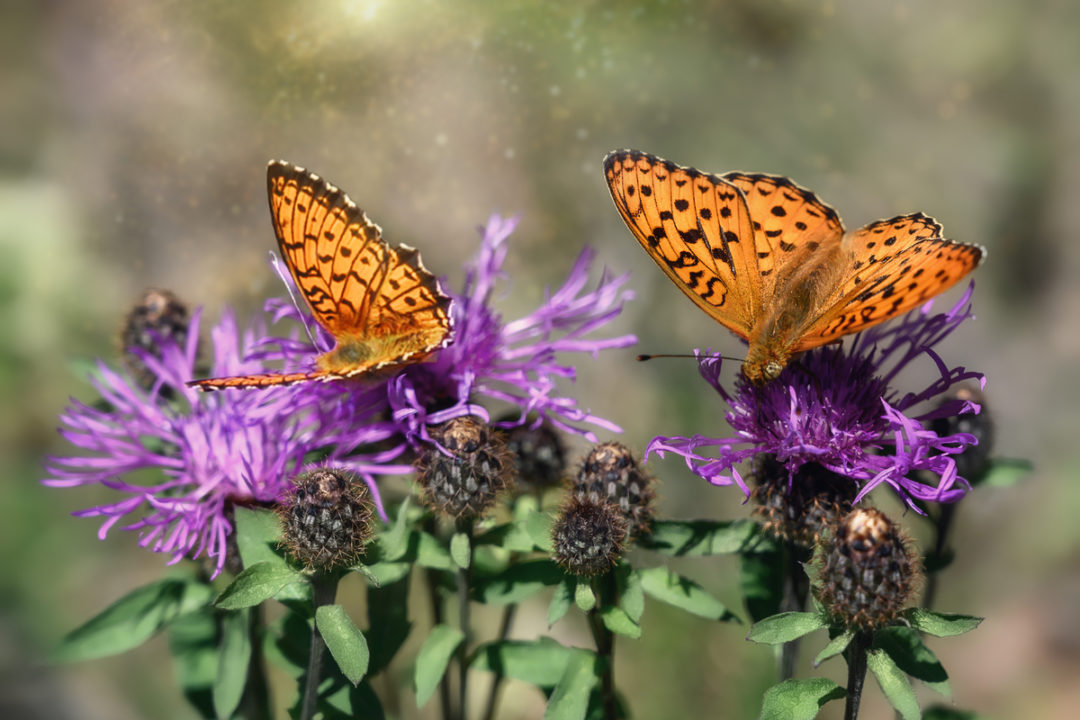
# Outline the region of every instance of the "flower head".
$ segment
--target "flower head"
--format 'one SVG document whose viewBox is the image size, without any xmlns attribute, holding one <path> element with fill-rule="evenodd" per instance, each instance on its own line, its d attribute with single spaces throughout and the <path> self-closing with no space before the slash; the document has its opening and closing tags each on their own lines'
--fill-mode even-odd
<svg viewBox="0 0 1080 720">
<path fill-rule="evenodd" d="M 859 488 L 856 503 L 881 483 L 890 485 L 908 505 L 917 508 L 916 501 L 954 502 L 970 487 L 958 474 L 954 456 L 978 441 L 972 435 L 960 432 L 941 436 L 926 426 L 935 418 L 979 412 L 978 404 L 960 398 L 921 412 L 917 409 L 958 383 L 973 379 L 984 385 L 985 377 L 962 367 L 949 368 L 933 348 L 971 315 L 972 284 L 957 304 L 945 313 L 931 314 L 932 301 L 895 322 L 869 329 L 856 337 L 849 348 L 825 347 L 807 352 L 772 381 L 758 386 L 739 376 L 731 394 L 720 384 L 720 358 L 701 357 L 700 373 L 730 405 L 726 418 L 735 431 L 735 438 L 657 437 L 649 445 L 648 452 L 680 454 L 695 473 L 717 485 L 737 484 L 748 495 L 749 489 L 735 466 L 764 452 L 786 467 L 790 480 L 808 462 L 855 481 Z M 901 394 L 890 387 L 898 374 L 919 358 L 928 358 L 938 371 L 936 379 L 920 391 Z M 935 484 L 927 483 L 926 475 L 938 477 Z M 701 453 L 712 448 L 715 457 Z"/>
<path fill-rule="evenodd" d="M 64 488 L 100 483 L 122 495 L 120 500 L 77 512 L 76 517 L 104 517 L 99 536 L 130 515 L 134 519 L 122 528 L 139 532 L 139 545 L 172 555 L 171 562 L 204 554 L 214 562 L 215 576 L 225 566 L 232 510 L 237 505 L 269 505 L 281 498 L 309 453 L 320 451 L 335 461 L 361 443 L 379 441 L 385 432 L 366 432 L 342 421 L 343 414 L 323 411 L 319 395 L 292 388 L 204 393 L 184 385 L 194 377 L 201 316 L 196 311 L 182 346 L 170 338 L 160 337 L 155 353 L 135 349 L 154 381 L 147 390 L 129 375 L 116 372 L 100 361 L 91 382 L 103 402 L 93 406 L 74 400 L 60 417 L 60 434 L 79 450 L 76 455 L 48 457 L 46 485 Z M 264 372 L 263 364 L 247 357 L 263 331 L 257 326 L 246 329 L 240 338 L 232 314 L 226 311 L 211 332 L 214 356 L 211 372 L 222 376 Z M 342 462 L 363 477 L 378 502 L 372 471 L 385 472 L 390 458 L 377 454 Z M 158 471 L 159 477 L 147 480 L 144 471 Z"/>
</svg>

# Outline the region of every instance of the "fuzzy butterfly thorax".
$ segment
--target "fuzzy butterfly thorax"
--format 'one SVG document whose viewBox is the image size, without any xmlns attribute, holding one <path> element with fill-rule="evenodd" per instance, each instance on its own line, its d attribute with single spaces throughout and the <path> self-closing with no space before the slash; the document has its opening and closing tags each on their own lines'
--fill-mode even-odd
<svg viewBox="0 0 1080 720">
<path fill-rule="evenodd" d="M 951 287 L 979 264 L 986 252 L 979 246 L 943 240 L 939 223 L 920 212 L 873 222 L 847 235 L 838 214 L 809 191 L 783 176 L 732 172 L 721 175 L 709 174 L 638 151 L 622 150 L 609 153 L 603 164 L 612 199 L 630 230 L 666 275 L 705 312 L 750 344 L 742 373 L 755 384 L 775 379 L 795 355 L 896 317 Z"/>
<path fill-rule="evenodd" d="M 448 342 L 450 330 L 450 299 L 441 291 L 437 279 L 425 269 L 416 249 L 403 244 L 392 248 L 382 238 L 382 230 L 365 215 L 345 193 L 316 174 L 282 161 L 271 161 L 266 172 L 271 218 L 281 254 L 317 323 L 334 338 L 335 346 L 317 358 L 313 370 L 197 380 L 187 384 L 206 390 L 267 387 L 307 381 L 352 378 L 373 379 L 408 364 L 422 362 Z"/>
</svg>

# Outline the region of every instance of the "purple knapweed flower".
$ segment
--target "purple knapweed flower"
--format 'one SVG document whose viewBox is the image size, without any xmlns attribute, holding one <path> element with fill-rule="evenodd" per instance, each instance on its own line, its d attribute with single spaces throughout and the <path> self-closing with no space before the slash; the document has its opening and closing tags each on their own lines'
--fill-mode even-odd
<svg viewBox="0 0 1080 720">
<path fill-rule="evenodd" d="M 971 488 L 958 474 L 954 457 L 978 440 L 967 432 L 939 436 L 927 426 L 935 418 L 980 412 L 977 403 L 957 400 L 937 407 L 927 403 L 958 383 L 972 379 L 985 386 L 985 377 L 962 367 L 950 368 L 933 348 L 970 317 L 973 283 L 950 311 L 931 315 L 933 301 L 893 322 L 873 327 L 856 336 L 848 348 L 828 346 L 809 351 L 788 365 L 777 379 L 757 386 L 738 374 L 731 394 L 720 384 L 720 358 L 701 357 L 700 373 L 731 407 L 725 417 L 735 432 L 735 437 L 655 437 L 646 453 L 674 453 L 683 457 L 692 471 L 715 485 L 738 485 L 746 495 L 750 492 L 736 466 L 760 453 L 768 453 L 787 468 L 790 480 L 806 463 L 814 463 L 854 481 L 860 489 L 855 503 L 881 484 L 889 484 L 908 505 L 918 510 L 917 501 L 952 502 Z M 931 359 L 939 376 L 921 391 L 902 394 L 890 387 L 899 373 L 920 357 Z M 936 484 L 927 483 L 927 476 L 937 476 Z"/>
<path fill-rule="evenodd" d="M 492 215 L 484 229 L 479 256 L 468 265 L 463 291 L 444 290 L 451 298 L 452 337 L 448 345 L 435 352 L 427 362 L 408 366 L 380 381 L 362 381 L 355 384 L 323 383 L 322 395 L 337 395 L 342 403 L 353 403 L 346 396 L 380 391 L 390 404 L 393 420 L 407 439 L 430 441 L 426 426 L 466 415 L 477 415 L 486 422 L 491 419 L 482 401 L 494 401 L 515 406 L 518 418 L 497 424 L 508 427 L 547 420 L 551 425 L 596 440 L 586 425 L 618 432 L 616 425 L 581 408 L 575 399 L 560 392 L 557 379 L 575 379 L 575 367 L 558 356 L 567 353 L 588 353 L 594 356 L 601 350 L 626 347 L 637 342 L 634 334 L 600 339 L 592 335 L 618 315 L 632 293 L 623 287 L 628 277 L 603 274 L 594 289 L 586 289 L 594 253 L 587 249 L 578 257 L 562 287 L 547 296 L 540 308 L 522 318 L 505 323 L 491 304 L 495 286 L 500 277 L 507 250 L 506 242 L 519 220 Z M 284 360 L 289 368 L 309 366 L 317 353 L 324 352 L 335 342 L 331 335 L 287 301 L 273 300 L 267 306 L 275 321 L 289 318 L 302 322 L 312 331 L 311 342 L 296 337 L 268 339 L 258 357 Z"/>
<path fill-rule="evenodd" d="M 204 555 L 213 562 L 215 577 L 224 568 L 227 555 L 227 539 L 233 530 L 231 511 L 237 505 L 269 505 L 281 497 L 309 454 L 319 450 L 329 462 L 345 465 L 362 475 L 378 500 L 373 474 L 396 470 L 385 454 L 346 458 L 345 454 L 357 446 L 382 440 L 387 433 L 363 433 L 341 423 L 339 416 L 322 412 L 318 395 L 290 387 L 205 393 L 184 385 L 194 377 L 201 314 L 195 312 L 184 345 L 160 337 L 156 354 L 134 349 L 154 381 L 147 391 L 128 375 L 114 371 L 100 361 L 91 382 L 103 402 L 93 406 L 74 400 L 60 417 L 60 434 L 79 450 L 76 455 L 48 457 L 46 485 L 60 488 L 99 484 L 121 493 L 123 499 L 74 513 L 80 517 L 103 517 L 99 538 L 127 517 L 136 518 L 121 528 L 138 532 L 140 546 L 172 555 L 170 564 Z M 217 377 L 265 372 L 267 367 L 247 356 L 263 333 L 259 327 L 248 328 L 240 338 L 231 312 L 225 311 L 219 324 L 211 330 L 214 357 L 210 372 Z M 145 480 L 131 476 L 147 471 L 160 471 L 160 478 Z"/>
</svg>

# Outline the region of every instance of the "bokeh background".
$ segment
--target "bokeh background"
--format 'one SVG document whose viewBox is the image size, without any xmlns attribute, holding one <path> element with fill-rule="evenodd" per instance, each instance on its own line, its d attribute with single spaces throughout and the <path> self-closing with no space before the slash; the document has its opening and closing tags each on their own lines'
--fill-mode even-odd
<svg viewBox="0 0 1080 720">
<path fill-rule="evenodd" d="M 1073 717 L 1080 698 L 1080 534 L 1076 436 L 1079 429 L 1080 208 L 1073 189 L 1080 186 L 1080 4 L 1050 0 L 1014 3 L 906 1 L 534 2 L 328 0 L 319 3 L 102 0 L 12 0 L 0 9 L 0 432 L 5 467 L 0 487 L 0 716 L 96 718 L 193 717 L 176 689 L 163 637 L 125 656 L 81 665 L 50 667 L 44 658 L 62 635 L 131 589 L 161 575 L 165 558 L 135 548 L 135 537 L 117 531 L 99 543 L 94 522 L 68 515 L 105 497 L 102 490 L 40 487 L 42 455 L 67 450 L 54 431 L 68 396 L 89 397 L 77 361 L 98 355 L 115 361 L 120 320 L 143 288 L 166 287 L 215 318 L 226 304 L 252 313 L 281 286 L 266 263 L 273 241 L 265 200 L 264 163 L 278 157 L 313 169 L 346 189 L 394 241 L 416 245 L 431 269 L 459 285 L 462 263 L 477 249 L 476 227 L 493 211 L 522 214 L 507 263 L 513 283 L 501 306 L 509 318 L 535 307 L 587 243 L 613 272 L 630 272 L 636 296 L 613 330 L 639 334 L 640 350 L 677 352 L 708 345 L 736 354 L 740 346 L 676 290 L 630 237 L 608 199 L 599 162 L 611 148 L 634 147 L 709 171 L 746 170 L 788 174 L 835 206 L 849 226 L 917 209 L 941 219 L 950 238 L 987 245 L 990 258 L 977 273 L 977 316 L 942 348 L 948 359 L 986 372 L 999 456 L 1031 458 L 1037 469 L 1019 488 L 980 490 L 963 501 L 956 530 L 957 563 L 942 582 L 938 607 L 987 617 L 974 634 L 930 642 L 950 673 L 957 705 L 1002 718 Z M 638 717 L 753 717 L 775 669 L 769 649 L 744 642 L 745 628 L 687 620 L 652 605 L 641 641 L 620 641 L 617 679 Z M 637 364 L 629 350 L 582 362 L 575 390 L 586 406 L 624 426 L 623 440 L 639 451 L 654 434 L 721 433 L 723 407 L 684 360 Z M 749 512 L 734 490 L 711 488 L 670 461 L 652 460 L 666 516 L 736 518 Z M 710 559 L 678 566 L 737 607 L 734 564 Z M 541 717 L 540 693 L 511 683 L 501 717 Z M 523 611 L 515 631 L 521 638 L 544 631 L 544 609 Z M 871 682 L 865 716 L 889 716 Z M 559 639 L 588 644 L 572 623 Z M 843 682 L 841 662 L 817 670 Z"/>
</svg>

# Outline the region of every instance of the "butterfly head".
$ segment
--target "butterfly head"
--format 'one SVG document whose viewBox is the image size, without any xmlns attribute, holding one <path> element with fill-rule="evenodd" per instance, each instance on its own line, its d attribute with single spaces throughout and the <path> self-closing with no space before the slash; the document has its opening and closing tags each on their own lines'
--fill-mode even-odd
<svg viewBox="0 0 1080 720">
<path fill-rule="evenodd" d="M 777 378 L 786 366 L 789 359 L 789 355 L 781 355 L 766 348 L 752 348 L 742 366 L 742 371 L 745 377 L 755 385 L 761 385 Z"/>
</svg>

